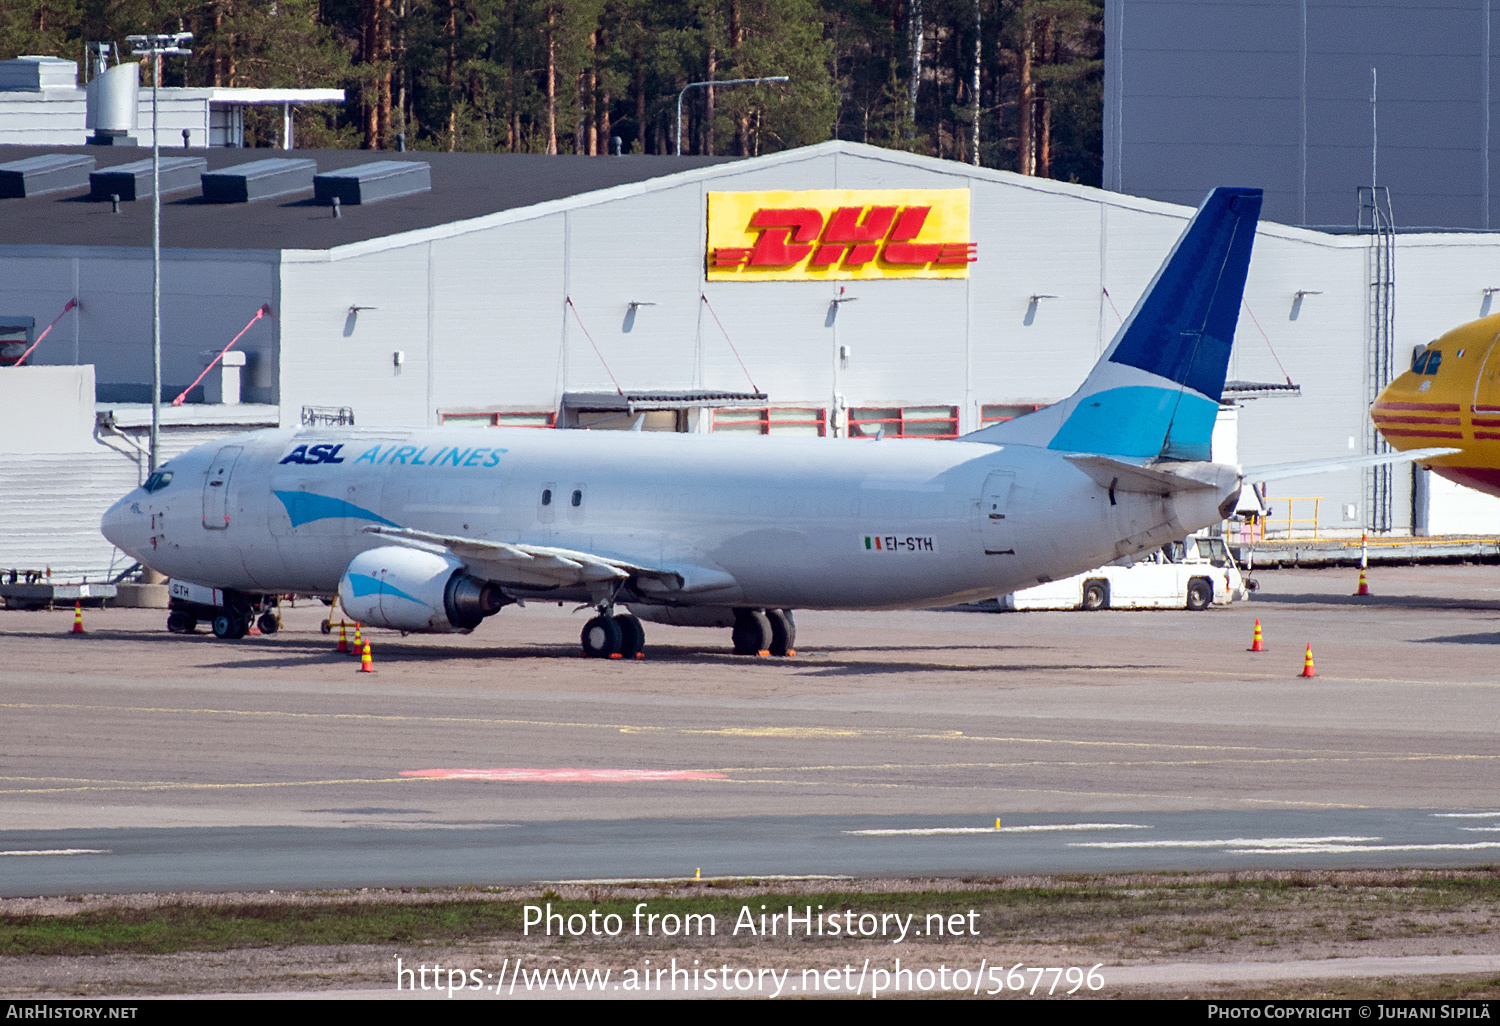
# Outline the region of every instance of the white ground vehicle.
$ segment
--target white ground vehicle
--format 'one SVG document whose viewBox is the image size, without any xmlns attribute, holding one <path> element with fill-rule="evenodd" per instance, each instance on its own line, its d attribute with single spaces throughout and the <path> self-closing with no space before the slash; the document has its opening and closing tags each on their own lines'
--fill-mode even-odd
<svg viewBox="0 0 1500 1026">
<path fill-rule="evenodd" d="M 1223 605 L 1249 597 L 1246 583 L 1222 539 L 1191 536 L 1182 541 L 1170 543 L 1145 559 L 1126 566 L 1112 565 L 998 597 L 998 605 L 1001 610 L 1086 610 L 1152 608 L 1185 608 L 1199 611 L 1213 604 Z"/>
</svg>

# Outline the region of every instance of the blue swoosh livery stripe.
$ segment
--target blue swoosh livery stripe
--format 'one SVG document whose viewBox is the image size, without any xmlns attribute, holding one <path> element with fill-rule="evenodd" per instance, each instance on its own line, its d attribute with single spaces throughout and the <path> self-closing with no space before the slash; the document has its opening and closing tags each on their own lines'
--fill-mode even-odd
<svg viewBox="0 0 1500 1026">
<path fill-rule="evenodd" d="M 391 595 L 421 605 L 425 605 L 421 601 L 405 592 L 369 575 L 351 573 L 347 575 L 355 597 L 364 597 L 372 594 Z"/>
<path fill-rule="evenodd" d="M 283 504 L 294 528 L 319 520 L 346 518 L 367 520 L 394 527 L 399 525 L 369 510 L 339 499 L 302 491 L 275 491 L 274 493 Z"/>
</svg>

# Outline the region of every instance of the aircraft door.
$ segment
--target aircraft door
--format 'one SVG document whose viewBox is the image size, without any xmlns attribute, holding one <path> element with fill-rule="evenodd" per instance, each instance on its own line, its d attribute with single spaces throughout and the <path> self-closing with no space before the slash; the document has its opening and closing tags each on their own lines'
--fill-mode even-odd
<svg viewBox="0 0 1500 1026">
<path fill-rule="evenodd" d="M 1011 498 L 1016 474 L 1009 472 L 991 472 L 986 479 L 980 505 L 981 530 L 986 555 L 1015 555 L 1014 542 L 1014 524 Z"/>
<path fill-rule="evenodd" d="M 223 530 L 229 526 L 231 517 L 228 496 L 231 478 L 235 464 L 242 451 L 241 446 L 227 446 L 220 449 L 210 466 L 204 489 L 202 504 L 202 520 L 204 528 L 212 530 Z"/>
</svg>

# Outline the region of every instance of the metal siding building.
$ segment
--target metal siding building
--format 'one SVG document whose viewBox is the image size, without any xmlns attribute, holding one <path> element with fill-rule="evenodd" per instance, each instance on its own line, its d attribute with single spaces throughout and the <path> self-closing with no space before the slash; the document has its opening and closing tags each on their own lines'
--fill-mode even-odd
<svg viewBox="0 0 1500 1026">
<path fill-rule="evenodd" d="M 187 421 L 166 432 L 175 448 L 267 420 L 295 426 L 306 406 L 353 408 L 360 427 L 424 425 L 482 415 L 556 416 L 570 394 L 647 390 L 766 392 L 766 408 L 802 411 L 835 434 L 834 410 L 950 410 L 958 433 L 981 427 L 984 407 L 1046 404 L 1074 391 L 1154 275 L 1193 208 L 848 143 L 834 142 L 756 159 L 723 161 L 425 154 L 380 155 L 432 161 L 431 194 L 345 209 L 341 218 L 297 198 L 220 207 L 191 201 L 167 202 L 164 302 L 165 381 L 185 387 L 264 302 L 277 314 L 247 332 L 246 408 L 191 402 L 173 412 Z M 1296 381 L 1302 396 L 1248 400 L 1238 412 L 1238 458 L 1248 465 L 1335 456 L 1366 446 L 1369 400 L 1365 374 L 1369 239 L 1261 223 L 1229 377 L 1247 382 Z M 978 258 L 966 279 L 726 282 L 705 280 L 706 196 L 711 191 L 837 189 L 968 189 Z M 36 353 L 39 363 L 97 366 L 99 411 L 139 435 L 150 359 L 149 220 L 69 199 L 6 201 L 17 214 L 0 224 L 0 314 L 26 314 L 44 326 L 74 293 L 83 304 Z M 109 499 L 139 479 L 138 461 L 103 451 L 109 474 L 76 457 L 71 466 L 100 485 L 85 494 L 46 484 L 68 471 L 20 432 L 0 442 L 0 483 L 15 530 L 0 547 L 0 569 L 43 558 L 54 505 L 69 504 L 71 566 L 104 568 L 112 554 L 93 526 Z M 1500 238 L 1435 233 L 1399 237 L 1398 355 L 1477 315 L 1500 262 Z M 1358 531 L 1368 515 L 1360 472 L 1303 479 L 1298 494 L 1322 496 L 1322 528 Z M 1433 484 L 1432 530 L 1500 532 L 1500 502 Z M 1410 526 L 1409 471 L 1397 472 L 1396 529 Z M 714 411 L 692 410 L 679 427 L 711 431 Z M 325 165 L 369 157 L 304 151 Z"/>
<path fill-rule="evenodd" d="M 1499 62 L 1494 61 L 1493 0 L 1436 0 L 1421 4 L 1395 0 L 1105 0 L 1104 184 L 1109 190 L 1190 204 L 1216 184 L 1251 185 L 1266 189 L 1264 216 L 1288 224 L 1351 225 L 1356 219 L 1355 188 L 1372 180 L 1372 67 L 1378 71 L 1378 180 L 1390 188 L 1398 226 L 1486 229 L 1500 226 L 1500 195 L 1492 169 L 1500 155 Z"/>
</svg>

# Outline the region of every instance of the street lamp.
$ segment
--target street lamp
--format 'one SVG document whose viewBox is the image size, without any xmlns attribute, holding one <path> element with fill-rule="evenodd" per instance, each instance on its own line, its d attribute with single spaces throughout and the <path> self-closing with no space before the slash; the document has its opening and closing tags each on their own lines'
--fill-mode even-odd
<svg viewBox="0 0 1500 1026">
<path fill-rule="evenodd" d="M 194 36 L 189 32 L 127 36 L 126 41 L 132 47 L 132 56 L 148 56 L 152 58 L 152 140 L 153 190 L 153 329 L 152 349 L 153 365 L 152 390 L 152 418 L 149 445 L 149 472 L 155 472 L 158 463 L 161 394 L 161 287 L 160 232 L 161 203 L 160 198 L 159 151 L 157 131 L 160 58 L 170 55 L 190 55 L 192 51 L 181 47 Z"/>
<path fill-rule="evenodd" d="M 679 93 L 676 106 L 676 155 L 681 156 L 682 130 L 682 106 L 683 96 L 689 89 L 708 86 L 728 86 L 790 81 L 787 75 L 768 77 L 700 82 L 689 83 Z"/>
</svg>

